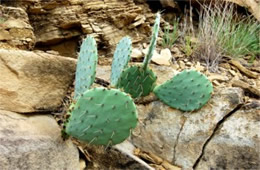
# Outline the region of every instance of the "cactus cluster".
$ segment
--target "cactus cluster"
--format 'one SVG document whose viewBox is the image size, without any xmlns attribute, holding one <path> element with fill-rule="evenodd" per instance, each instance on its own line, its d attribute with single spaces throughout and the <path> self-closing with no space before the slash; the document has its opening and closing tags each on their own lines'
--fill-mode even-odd
<svg viewBox="0 0 260 170">
<path fill-rule="evenodd" d="M 160 85 L 156 87 L 155 86 L 154 92 L 157 97 L 166 104 L 174 108 L 184 111 L 191 111 L 200 109 L 201 107 L 205 105 L 210 98 L 211 94 L 213 90 L 213 87 L 210 81 L 202 74 L 194 70 L 184 70 L 184 71 L 178 74 L 171 79 Z"/>
<path fill-rule="evenodd" d="M 117 89 L 98 88 L 90 89 L 95 79 L 97 61 L 98 57 L 96 43 L 93 37 L 87 37 L 83 42 L 81 46 L 76 71 L 75 94 L 74 98 L 77 103 L 72 103 L 68 113 L 70 116 L 65 125 L 65 133 L 82 141 L 97 145 L 101 145 L 108 146 L 117 144 L 125 140 L 136 126 L 138 121 L 137 116 L 137 112 L 135 104 L 130 96 L 123 92 Z M 113 68 L 116 72 L 120 72 L 125 66 L 128 63 L 131 50 L 131 39 L 127 38 L 122 39 L 118 45 L 114 56 L 118 62 Z M 116 75 L 113 75 L 111 79 L 116 83 L 120 77 L 120 73 Z M 123 60 L 119 59 L 119 57 L 123 57 Z"/>
<path fill-rule="evenodd" d="M 159 30 L 160 20 L 160 14 L 157 13 L 150 44 L 148 52 L 144 59 L 143 64 L 136 66 L 128 66 L 131 50 L 131 40 L 128 36 L 121 39 L 116 48 L 113 59 L 110 80 L 110 88 L 90 88 L 95 79 L 96 68 L 98 57 L 96 43 L 93 37 L 87 37 L 82 43 L 79 55 L 76 72 L 75 97 L 76 103 L 71 104 L 68 114 L 71 115 L 67 121 L 65 129 L 66 134 L 70 135 L 78 139 L 92 144 L 109 146 L 117 144 L 123 141 L 130 135 L 132 130 L 136 127 L 138 120 L 136 107 L 132 98 L 136 98 L 147 95 L 152 91 L 163 102 L 171 107 L 185 111 L 191 111 L 199 109 L 206 104 L 210 97 L 213 90 L 211 82 L 202 74 L 193 70 L 185 70 L 164 83 L 155 87 L 157 77 L 148 66 L 155 48 Z M 109 89 L 114 87 L 119 89 Z"/>
<path fill-rule="evenodd" d="M 122 89 L 126 92 L 130 94 L 133 98 L 137 98 L 142 96 L 146 96 L 150 94 L 153 90 L 155 86 L 155 83 L 157 78 L 155 74 L 152 70 L 148 68 L 148 65 L 151 60 L 154 51 L 156 46 L 156 43 L 160 26 L 160 13 L 157 13 L 154 25 L 152 31 L 152 35 L 147 55 L 145 57 L 142 66 L 135 66 L 126 68 L 125 70 L 121 70 L 120 75 L 121 75 L 118 82 L 117 87 Z M 112 67 L 114 64 L 115 66 L 118 61 L 114 59 L 113 62 Z M 113 67 L 112 69 L 112 75 L 116 73 L 113 73 Z M 123 60 L 123 56 L 122 59 L 120 60 Z"/>
</svg>

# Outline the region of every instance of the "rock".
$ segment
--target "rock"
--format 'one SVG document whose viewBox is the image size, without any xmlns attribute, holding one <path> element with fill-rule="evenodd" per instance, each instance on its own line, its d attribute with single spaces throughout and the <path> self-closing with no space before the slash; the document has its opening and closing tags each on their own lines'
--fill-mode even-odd
<svg viewBox="0 0 260 170">
<path fill-rule="evenodd" d="M 160 65 L 164 65 L 169 66 L 171 65 L 171 61 L 172 57 L 171 52 L 168 48 L 161 50 L 160 55 L 158 53 L 154 52 L 152 59 L 153 62 Z"/>
<path fill-rule="evenodd" d="M 260 107 L 253 109 L 241 109 L 234 113 L 227 119 L 205 147 L 203 156 L 198 164 L 197 169 L 207 169 L 211 168 L 218 169 L 258 169 L 260 166 L 259 160 L 260 154 L 259 150 L 260 146 L 260 139 L 259 141 L 260 133 L 260 127 L 259 121 L 260 113 L 259 111 Z"/>
<path fill-rule="evenodd" d="M 58 169 L 56 170 L 71 169 L 75 170 L 79 169 L 79 154 L 77 149 L 70 140 L 63 141 L 61 137 L 61 131 L 58 125 L 55 120 L 51 116 L 43 115 L 39 115 L 27 116 L 7 111 L 0 110 L 0 161 L 1 169 L 5 170 L 18 169 L 25 170 L 42 169 Z"/>
<path fill-rule="evenodd" d="M 207 105 L 200 110 L 190 113 L 184 113 L 178 110 L 169 107 L 158 101 L 155 101 L 145 105 L 138 105 L 138 110 L 140 123 L 133 133 L 132 139 L 132 143 L 143 150 L 151 152 L 159 156 L 175 165 L 181 166 L 185 169 L 192 168 L 196 161 L 201 155 L 204 144 L 214 132 L 214 130 L 223 119 L 242 103 L 243 95 L 241 88 L 220 88 L 215 90 L 214 94 Z M 225 148 L 225 145 L 221 146 Z"/>
<path fill-rule="evenodd" d="M 195 69 L 200 72 L 205 70 L 205 67 L 201 66 L 200 62 L 196 62 Z"/>
<path fill-rule="evenodd" d="M 249 10 L 258 21 L 260 21 L 260 7 L 259 0 L 220 0 L 226 2 L 231 2 L 236 4 Z M 203 0 L 191 0 L 191 3 L 193 4 L 200 3 L 204 3 L 208 1 Z M 207 2 L 212 4 L 213 3 L 210 1 L 209 1 Z M 218 3 L 218 1 L 215 1 L 216 2 Z M 213 2 L 214 3 L 214 0 Z"/>
<path fill-rule="evenodd" d="M 138 157 L 133 154 L 134 150 L 136 149 L 130 142 L 126 141 L 122 143 L 114 146 L 110 148 L 104 149 L 106 148 L 92 145 L 85 144 L 84 148 L 85 148 L 86 152 L 91 155 L 91 159 L 86 166 L 86 169 L 95 169 L 97 170 L 102 169 L 123 169 L 130 170 L 134 169 L 151 170 L 155 170 L 145 162 Z"/>
<path fill-rule="evenodd" d="M 179 65 L 182 70 L 186 69 L 185 63 L 181 60 L 179 61 Z"/>
<path fill-rule="evenodd" d="M 110 82 L 111 67 L 112 66 L 102 66 L 98 65 L 96 68 L 96 77 L 104 80 L 108 82 Z"/>
<path fill-rule="evenodd" d="M 0 77 L 0 109 L 17 112 L 34 112 L 46 110 L 53 110 L 60 106 L 69 86 L 73 83 L 76 63 L 77 60 L 41 52 L 30 52 L 19 50 L 8 50 L 0 49 L 0 68 L 1 72 Z"/>
<path fill-rule="evenodd" d="M 141 51 L 137 48 L 133 48 L 132 50 L 131 57 L 133 58 L 137 58 L 138 59 L 143 57 L 143 55 Z"/>
<path fill-rule="evenodd" d="M 131 37 L 134 43 L 141 41 L 146 38 L 150 32 L 150 27 L 146 20 L 148 14 L 152 14 L 148 6 L 138 5 L 132 0 L 124 1 L 117 0 L 109 1 L 93 1 L 71 0 L 67 0 L 59 1 L 61 0 L 45 1 L 34 0 L 23 2 L 18 0 L 14 0 L 11 2 L 3 2 L 9 5 L 20 6 L 27 10 L 32 25 L 35 31 L 37 45 L 53 45 L 72 38 L 76 38 L 84 34 L 91 34 L 96 37 L 97 41 L 102 42 L 103 45 L 113 49 L 118 42 L 123 36 L 127 35 Z M 145 28 L 148 27 L 148 31 L 144 32 Z"/>
<path fill-rule="evenodd" d="M 210 81 L 217 80 L 221 82 L 225 82 L 230 80 L 229 79 L 227 76 L 220 74 L 214 73 L 210 73 L 210 76 L 208 78 Z"/>
<path fill-rule="evenodd" d="M 33 48 L 35 44 L 35 37 L 33 32 L 33 28 L 31 26 L 29 22 L 29 19 L 26 12 L 23 9 L 19 8 L 1 6 L 0 4 L 0 16 L 1 14 L 0 21 L 0 42 L 4 43 L 14 48 L 26 49 L 30 49 L 29 50 Z M 0 45 L 1 48 L 5 48 L 4 45 Z"/>
<path fill-rule="evenodd" d="M 170 8 L 177 8 L 177 5 L 175 1 L 169 0 L 160 0 L 160 2 L 162 6 L 162 7 L 167 8 L 167 7 Z"/>
<path fill-rule="evenodd" d="M 260 7 L 259 0 L 224 0 L 227 1 L 232 2 L 237 4 L 248 9 L 249 9 L 249 10 L 258 21 L 260 21 Z"/>
</svg>

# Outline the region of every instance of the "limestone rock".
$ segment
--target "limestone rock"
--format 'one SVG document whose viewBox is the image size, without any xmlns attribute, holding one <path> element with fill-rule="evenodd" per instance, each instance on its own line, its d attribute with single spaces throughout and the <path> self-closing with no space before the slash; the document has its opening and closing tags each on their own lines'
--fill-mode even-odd
<svg viewBox="0 0 260 170">
<path fill-rule="evenodd" d="M 209 103 L 200 110 L 190 113 L 185 113 L 167 106 L 158 101 L 155 101 L 149 104 L 143 105 L 138 105 L 139 120 L 141 122 L 135 130 L 132 139 L 133 144 L 145 151 L 149 151 L 165 159 L 173 164 L 186 168 L 192 168 L 193 165 L 200 156 L 204 144 L 211 135 L 219 122 L 242 102 L 243 94 L 241 89 L 237 88 L 226 88 L 224 89 L 215 89 L 215 93 Z M 221 146 L 225 148 L 225 145 Z"/>
<path fill-rule="evenodd" d="M 244 7 L 249 10 L 258 21 L 260 21 L 260 1 L 258 0 L 221 0 L 221 1 L 230 2 L 234 3 L 242 7 Z M 198 0 L 193 0 L 190 1 L 193 3 L 198 3 Z M 199 0 L 201 2 L 199 3 L 207 2 L 204 0 Z M 214 2 L 214 1 L 209 1 L 208 2 L 208 3 Z M 216 1 L 215 2 L 218 2 L 220 1 L 217 1 Z"/>
<path fill-rule="evenodd" d="M 113 49 L 120 39 L 126 35 L 131 37 L 133 43 L 139 42 L 147 38 L 151 31 L 149 22 L 147 22 L 148 15 L 154 16 L 148 6 L 137 4 L 132 0 L 123 1 L 121 0 L 113 0 L 107 1 L 99 0 L 95 1 L 91 0 L 55 0 L 49 1 L 31 0 L 24 2 L 18 0 L 14 0 L 11 2 L 3 2 L 6 4 L 21 7 L 27 11 L 36 36 L 36 41 L 37 45 L 53 45 L 72 38 L 78 38 L 82 35 L 89 34 L 93 35 L 97 41 L 110 48 Z"/>
<path fill-rule="evenodd" d="M 33 31 L 33 29 L 29 23 L 29 19 L 26 12 L 23 9 L 19 8 L 9 7 L 5 7 L 0 5 L 0 45 L 1 48 L 5 48 L 5 46 L 1 44 L 4 43 L 10 46 L 10 47 L 24 49 L 31 49 L 34 47 L 35 43 L 35 37 Z"/>
<path fill-rule="evenodd" d="M 62 100 L 65 96 L 68 88 L 73 82 L 76 63 L 75 59 L 71 59 L 46 53 L 40 52 L 30 52 L 19 50 L 8 50 L 0 49 L 0 68 L 1 72 L 0 77 L 0 109 L 5 110 L 17 112 L 34 112 L 44 110 L 52 110 L 58 107 L 62 102 Z"/>
<path fill-rule="evenodd" d="M 260 21 L 260 4 L 259 0 L 224 0 L 227 1 L 232 2 L 237 4 L 248 9 L 249 9 L 249 10 L 258 21 Z"/>
<path fill-rule="evenodd" d="M 171 0 L 160 0 L 161 5 L 165 8 L 177 8 L 177 5 L 175 1 Z"/>
<path fill-rule="evenodd" d="M 134 48 L 132 49 L 131 58 L 133 58 L 138 59 L 144 57 L 141 51 L 142 50 L 137 49 L 139 48 Z"/>
<path fill-rule="evenodd" d="M 155 50 L 153 57 L 152 56 L 152 61 L 157 64 L 162 65 L 170 66 L 171 65 L 171 61 L 172 57 L 171 52 L 167 47 L 166 49 L 162 49 L 160 53 L 160 56 Z"/>
<path fill-rule="evenodd" d="M 79 170 L 79 154 L 77 149 L 70 140 L 63 141 L 61 137 L 61 133 L 60 129 L 55 120 L 51 116 L 43 115 L 26 116 L 11 112 L 7 111 L 0 110 L 0 161 L 1 169 L 4 170 L 18 169 L 23 170 L 46 169 L 50 169 L 61 170 L 68 169 Z"/>
<path fill-rule="evenodd" d="M 260 165 L 259 161 L 260 153 L 260 125 L 259 120 L 260 114 L 259 110 L 259 106 L 258 108 L 242 109 L 234 113 L 224 122 L 222 127 L 217 131 L 206 147 L 203 155 L 196 169 L 207 169 L 211 168 L 218 169 L 258 169 Z"/>
</svg>

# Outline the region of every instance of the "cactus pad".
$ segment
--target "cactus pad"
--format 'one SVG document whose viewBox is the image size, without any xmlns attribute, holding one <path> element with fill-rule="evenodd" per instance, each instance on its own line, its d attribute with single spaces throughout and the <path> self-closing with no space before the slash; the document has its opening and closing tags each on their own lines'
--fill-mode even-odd
<svg viewBox="0 0 260 170">
<path fill-rule="evenodd" d="M 155 82 L 157 78 L 153 72 L 153 71 L 148 68 L 145 70 L 144 71 L 143 67 L 136 66 L 132 66 L 123 71 L 120 78 L 118 87 L 123 89 L 126 93 L 128 93 L 134 98 L 140 97 L 141 96 L 145 96 L 149 94 L 153 89 L 155 85 Z"/>
<path fill-rule="evenodd" d="M 160 26 L 160 13 L 158 13 L 157 12 L 155 21 L 152 31 L 152 37 L 150 43 L 148 52 L 146 56 L 145 57 L 143 64 L 143 68 L 146 69 L 153 55 L 154 49 L 155 49 L 158 35 Z"/>
<path fill-rule="evenodd" d="M 130 56 L 132 48 L 131 44 L 132 44 L 131 40 L 129 37 L 125 37 L 120 40 L 120 41 L 117 45 L 113 58 L 112 66 L 112 70 L 110 78 L 111 86 L 114 86 L 114 88 L 117 84 L 121 74 L 123 70 L 127 65 L 130 59 Z"/>
<path fill-rule="evenodd" d="M 164 83 L 156 87 L 155 86 L 154 92 L 156 96 L 166 104 L 174 108 L 179 109 L 183 111 L 191 111 L 199 109 L 204 105 L 207 103 L 211 96 L 213 89 L 212 83 L 202 74 L 194 70 L 184 70 L 184 71 L 178 74 L 171 79 Z"/>
<path fill-rule="evenodd" d="M 137 122 L 137 112 L 136 107 L 131 97 L 117 89 L 95 88 L 85 92 L 78 100 L 71 112 L 69 120 L 66 126 L 66 133 L 82 141 L 88 142 L 91 144 L 108 146 L 109 145 L 114 145 L 120 143 L 126 139 L 130 134 L 132 129 L 136 128 Z"/>
<path fill-rule="evenodd" d="M 82 94 L 88 89 L 90 88 L 90 87 L 93 83 L 95 79 L 96 69 L 97 62 L 98 58 L 97 48 L 96 43 L 94 38 L 90 36 L 88 36 L 83 42 L 80 48 L 80 51 L 78 59 L 77 68 L 76 67 L 75 94 L 74 99 L 78 99 L 78 97 Z"/>
</svg>

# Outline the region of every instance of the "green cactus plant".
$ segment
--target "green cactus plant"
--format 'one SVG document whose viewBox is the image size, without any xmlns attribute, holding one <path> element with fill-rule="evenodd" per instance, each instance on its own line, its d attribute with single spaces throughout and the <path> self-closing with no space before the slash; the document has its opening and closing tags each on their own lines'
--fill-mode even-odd
<svg viewBox="0 0 260 170">
<path fill-rule="evenodd" d="M 118 87 L 121 88 L 123 88 L 125 92 L 130 94 L 132 96 L 131 97 L 135 98 L 148 95 L 153 89 L 155 85 L 156 78 L 157 78 L 153 72 L 148 67 L 145 71 L 143 68 L 144 67 L 136 66 L 132 66 L 122 72 L 122 76 L 120 78 Z"/>
<path fill-rule="evenodd" d="M 132 48 L 132 43 L 130 38 L 129 37 L 125 37 L 120 40 L 120 41 L 117 45 L 116 49 L 114 53 L 112 64 L 111 74 L 110 79 L 110 84 L 112 87 L 116 87 L 118 83 L 118 81 L 120 77 L 123 70 L 124 69 L 125 69 L 130 59 L 130 56 Z"/>
<path fill-rule="evenodd" d="M 136 107 L 131 97 L 125 93 L 117 89 L 95 88 L 86 91 L 78 100 L 69 114 L 71 114 L 70 118 L 66 126 L 66 133 L 82 141 L 88 142 L 92 144 L 99 145 L 105 145 L 103 146 L 114 145 L 123 142 L 130 134 L 132 129 L 136 128 L 137 122 L 137 112 Z"/>
<path fill-rule="evenodd" d="M 146 69 L 149 63 L 150 62 L 153 55 L 154 49 L 155 51 L 157 39 L 160 27 L 160 13 L 158 13 L 157 12 L 155 21 L 152 31 L 152 37 L 150 43 L 148 52 L 143 62 L 143 66 L 144 70 Z"/>
<path fill-rule="evenodd" d="M 142 96 L 146 96 L 150 94 L 155 86 L 155 83 L 157 78 L 156 76 L 151 69 L 149 69 L 148 65 L 152 57 L 155 48 L 159 30 L 160 26 L 160 13 L 157 13 L 154 25 L 152 31 L 152 37 L 150 43 L 150 44 L 147 55 L 146 55 L 142 66 L 135 66 L 128 68 L 125 69 L 121 74 L 117 87 L 121 88 L 126 92 L 130 94 L 133 98 L 141 97 Z"/>
<path fill-rule="evenodd" d="M 174 108 L 184 111 L 192 111 L 200 109 L 203 106 L 207 103 L 211 96 L 213 89 L 212 83 L 206 78 L 206 76 L 194 70 L 184 70 L 183 72 L 179 73 L 171 79 L 160 85 L 154 88 L 154 92 L 157 97 L 163 102 L 168 105 Z"/>
<path fill-rule="evenodd" d="M 75 86 L 75 92 L 74 99 L 78 99 L 80 95 L 82 95 L 86 90 L 90 88 L 94 81 L 95 80 L 96 68 L 98 58 L 97 47 L 96 42 L 94 38 L 90 36 L 88 36 L 83 42 L 80 48 L 79 58 L 78 59 L 76 71 Z"/>
</svg>

